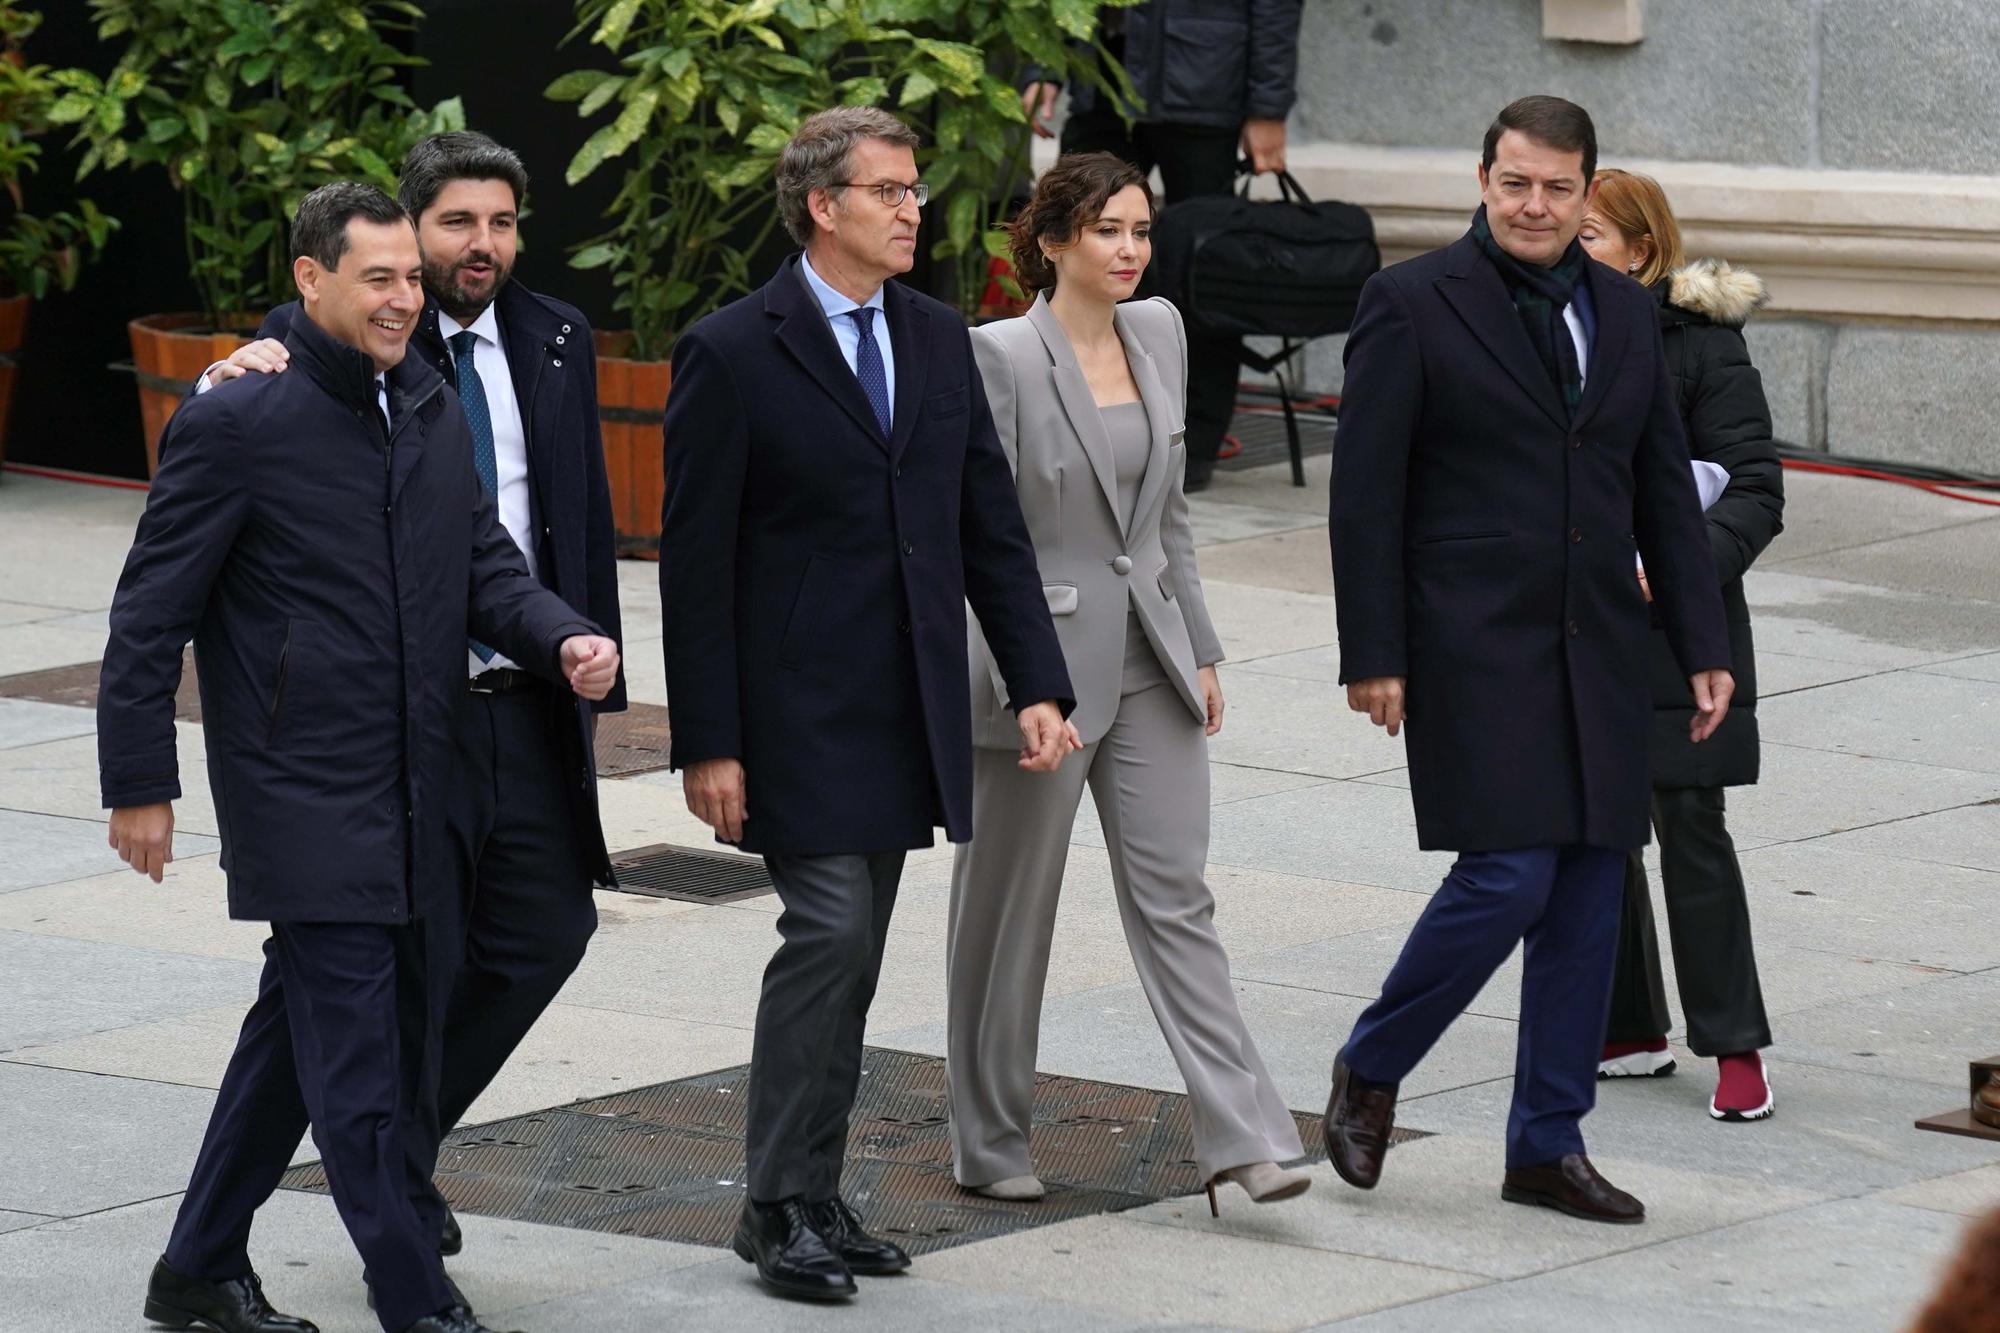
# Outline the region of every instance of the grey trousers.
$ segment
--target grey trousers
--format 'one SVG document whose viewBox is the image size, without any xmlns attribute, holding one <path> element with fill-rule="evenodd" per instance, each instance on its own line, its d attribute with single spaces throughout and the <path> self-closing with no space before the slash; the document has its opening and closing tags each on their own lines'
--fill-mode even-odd
<svg viewBox="0 0 2000 1333">
<path fill-rule="evenodd" d="M 905 853 L 900 851 L 867 855 L 765 856 L 783 910 L 776 924 L 782 941 L 764 973 L 754 1032 L 746 1124 L 748 1196 L 761 1204 L 799 1196 L 815 1202 L 829 1200 L 838 1193 L 851 1110 L 858 1086 L 867 1014 L 875 991 Z"/>
<path fill-rule="evenodd" d="M 1238 1009 L 1204 874 L 1210 818 L 1206 736 L 1176 691 L 1163 682 L 1125 695 L 1110 730 L 1051 775 L 1023 772 L 1013 752 L 980 747 L 974 754 L 974 840 L 957 848 L 951 894 L 948 946 L 948 1080 L 956 1178 L 971 1187 L 1032 1172 L 1029 1143 L 1040 1013 L 1069 838 L 1086 780 L 1103 823 L 1122 922 L 1139 978 L 1189 1091 L 1198 1169 L 1205 1180 L 1232 1166 L 1297 1158 L 1304 1152 L 1294 1122 L 1263 1064 Z"/>
</svg>

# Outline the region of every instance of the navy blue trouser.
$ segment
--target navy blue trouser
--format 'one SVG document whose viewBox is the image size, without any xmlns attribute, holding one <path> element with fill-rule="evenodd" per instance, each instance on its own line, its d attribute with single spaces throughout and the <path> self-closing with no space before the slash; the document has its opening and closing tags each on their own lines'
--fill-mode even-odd
<svg viewBox="0 0 2000 1333">
<path fill-rule="evenodd" d="M 433 957 L 453 932 L 428 922 L 411 925 L 274 923 L 258 998 L 246 1018 L 164 1257 L 174 1269 L 193 1278 L 220 1281 L 252 1271 L 247 1248 L 253 1214 L 275 1190 L 309 1120 L 338 1211 L 375 1285 L 378 1318 L 391 1333 L 453 1304 L 435 1244 L 442 1215 L 424 1216 L 429 1170 L 421 1161 L 426 1118 L 435 1124 L 436 1028 L 444 998 Z"/>
<path fill-rule="evenodd" d="M 1585 1150 L 1579 1123 L 1594 1105 L 1597 1067 L 1604 1035 L 1621 907 L 1626 852 L 1576 845 L 1566 847 L 1462 853 L 1421 915 L 1376 1000 L 1361 1015 L 1342 1055 L 1351 1072 L 1369 1081 L 1398 1084 L 1412 1071 L 1520 942 L 1525 947 L 1513 1102 L 1507 1130 L 1507 1167 L 1532 1166 Z"/>
</svg>

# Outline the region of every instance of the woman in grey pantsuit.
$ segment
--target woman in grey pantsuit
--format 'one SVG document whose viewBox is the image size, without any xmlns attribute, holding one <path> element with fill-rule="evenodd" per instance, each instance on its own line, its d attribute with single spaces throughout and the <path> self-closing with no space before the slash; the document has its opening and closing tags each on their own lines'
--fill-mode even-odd
<svg viewBox="0 0 2000 1333">
<path fill-rule="evenodd" d="M 1052 777 L 1019 770 L 1019 736 L 978 626 L 973 626 L 974 838 L 956 852 L 950 909 L 948 1059 L 955 1169 L 961 1185 L 998 1198 L 1041 1198 L 1028 1151 L 1039 1019 L 1059 892 L 1076 811 L 1087 780 L 1103 823 L 1120 914 L 1140 979 L 1189 1089 L 1198 1169 L 1207 1184 L 1233 1179 L 1260 1202 L 1302 1193 L 1310 1178 L 1275 1164 L 1304 1155 L 1294 1122 L 1265 1069 L 1239 1014 L 1204 877 L 1210 815 L 1206 736 L 1220 729 L 1223 705 L 1214 667 L 1223 654 L 1203 603 L 1182 491 L 1186 337 L 1178 311 L 1163 299 L 1126 304 L 1150 255 L 1151 196 L 1142 174 L 1109 153 L 1065 155 L 1039 182 L 1034 198 L 1011 229 L 1016 272 L 1041 294 L 1026 317 L 974 329 L 973 343 L 999 434 L 1010 460 L 1078 704 L 1071 720 L 1085 745 Z"/>
</svg>

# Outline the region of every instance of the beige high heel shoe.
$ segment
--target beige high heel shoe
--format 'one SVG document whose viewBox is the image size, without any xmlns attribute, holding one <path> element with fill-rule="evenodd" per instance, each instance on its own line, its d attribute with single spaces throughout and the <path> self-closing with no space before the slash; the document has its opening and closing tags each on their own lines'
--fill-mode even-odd
<svg viewBox="0 0 2000 1333">
<path fill-rule="evenodd" d="M 998 1200 L 1012 1202 L 1034 1202 L 1044 1198 L 1046 1191 L 1042 1182 L 1035 1176 L 1031 1174 L 1003 1179 L 986 1185 L 971 1187 L 974 1193 Z"/>
<path fill-rule="evenodd" d="M 1311 1183 L 1310 1176 L 1302 1169 L 1281 1167 L 1271 1162 L 1261 1162 L 1226 1169 L 1205 1185 L 1212 1217 L 1220 1217 L 1214 1188 L 1218 1182 L 1232 1181 L 1240 1186 L 1253 1202 L 1261 1204 L 1275 1202 L 1293 1198 L 1307 1191 Z"/>
</svg>

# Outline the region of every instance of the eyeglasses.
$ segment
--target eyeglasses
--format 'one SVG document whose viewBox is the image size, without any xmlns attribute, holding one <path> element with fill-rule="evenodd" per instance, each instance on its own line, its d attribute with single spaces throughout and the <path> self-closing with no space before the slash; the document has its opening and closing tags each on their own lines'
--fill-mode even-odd
<svg viewBox="0 0 2000 1333">
<path fill-rule="evenodd" d="M 861 182 L 838 182 L 841 186 L 869 190 L 888 208 L 899 208 L 906 196 L 913 194 L 919 209 L 927 205 L 930 193 L 928 185 L 922 182 L 907 184 L 900 182 L 865 183 Z"/>
</svg>

